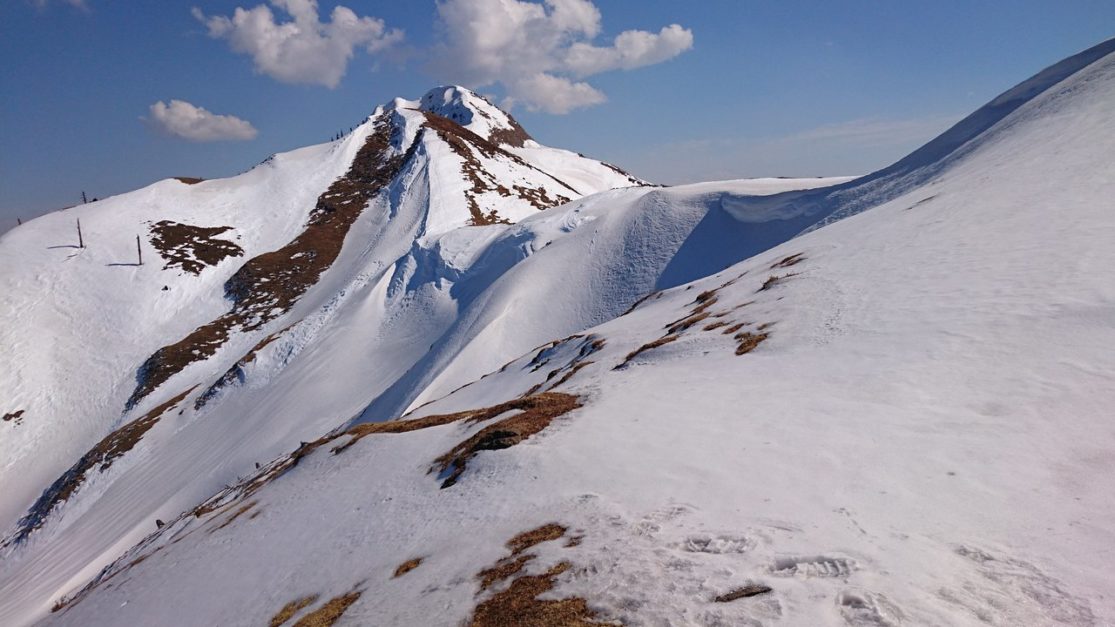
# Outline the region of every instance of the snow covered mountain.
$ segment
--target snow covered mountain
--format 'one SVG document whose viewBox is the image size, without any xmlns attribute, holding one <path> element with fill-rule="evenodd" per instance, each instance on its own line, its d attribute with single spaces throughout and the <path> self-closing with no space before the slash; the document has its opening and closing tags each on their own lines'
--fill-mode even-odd
<svg viewBox="0 0 1115 627">
<path fill-rule="evenodd" d="M 895 166 L 853 181 L 761 180 L 654 189 L 605 164 L 535 144 L 511 118 L 465 89 L 447 88 L 381 108 L 348 138 L 276 157 L 239 178 L 185 185 L 175 180 L 32 222 L 0 238 L 0 346 L 13 364 L 0 375 L 3 422 L 0 524 L 8 530 L 0 558 L 0 623 L 120 624 L 574 624 L 1001 625 L 1106 624 L 1115 620 L 1106 550 L 1115 543 L 1109 485 L 1115 476 L 1115 436 L 1107 410 L 1115 401 L 1115 246 L 1115 106 L 1114 39 L 1064 61 L 1003 95 Z M 144 266 L 128 265 L 137 230 L 147 243 Z M 74 219 L 81 218 L 86 248 L 67 248 Z"/>
</svg>

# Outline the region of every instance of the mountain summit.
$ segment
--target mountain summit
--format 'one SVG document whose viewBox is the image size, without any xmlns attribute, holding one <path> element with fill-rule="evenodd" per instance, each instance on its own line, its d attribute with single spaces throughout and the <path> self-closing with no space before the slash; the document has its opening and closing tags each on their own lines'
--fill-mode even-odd
<svg viewBox="0 0 1115 627">
<path fill-rule="evenodd" d="M 655 188 L 598 161 L 535 143 L 508 114 L 458 86 L 436 88 L 417 101 L 395 99 L 339 141 L 280 154 L 241 176 L 192 184 L 174 180 L 34 220 L 0 238 L 0 349 L 11 365 L 0 372 L 0 529 L 0 624 L 27 624 L 525 624 L 1092 625 L 1115 621 L 1107 550 L 1115 533 L 1109 478 L 1115 444 L 1107 409 L 1115 402 L 1114 241 L 1115 44 L 1112 40 L 1054 66 L 987 105 L 897 165 L 858 179 L 762 179 Z M 71 234 L 80 218 L 84 247 Z"/>
</svg>

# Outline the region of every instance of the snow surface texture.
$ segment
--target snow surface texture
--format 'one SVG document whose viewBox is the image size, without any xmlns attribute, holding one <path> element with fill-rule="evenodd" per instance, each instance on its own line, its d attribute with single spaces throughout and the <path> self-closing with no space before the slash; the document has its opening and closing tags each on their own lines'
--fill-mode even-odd
<svg viewBox="0 0 1115 627">
<path fill-rule="evenodd" d="M 609 191 L 506 225 L 408 231 L 436 195 L 415 170 L 357 222 L 332 270 L 276 327 L 297 323 L 244 368 L 242 381 L 197 411 L 190 396 L 112 469 L 84 487 L 35 535 L 1 555 L 0 622 L 19 624 L 36 620 L 154 528 L 154 517 L 172 522 L 115 561 L 89 592 L 49 618 L 63 624 L 260 624 L 293 599 L 364 591 L 341 619 L 349 624 L 458 624 L 500 588 L 479 593 L 476 574 L 505 555 L 507 539 L 553 521 L 583 537 L 576 546 L 544 542 L 523 571 L 537 575 L 561 560 L 572 563 L 548 598 L 584 597 L 599 618 L 632 624 L 999 625 L 1109 624 L 1115 620 L 1109 564 L 1115 533 L 1109 487 L 1115 472 L 1115 432 L 1108 418 L 1115 396 L 1113 241 L 1110 199 L 1115 197 L 1115 56 L 1101 47 L 1076 58 L 1065 71 L 931 162 L 815 192 L 782 193 L 771 181 Z M 321 446 L 242 502 L 235 488 L 219 498 L 225 510 L 181 515 L 241 475 L 346 421 L 379 421 L 413 409 L 412 418 L 492 406 L 538 386 L 579 396 L 583 405 L 516 447 L 478 453 L 455 484 L 442 490 L 430 463 L 485 425 L 463 423 L 364 437 L 339 454 Z M 137 412 L 221 374 L 244 353 L 241 346 L 180 374 Z M 722 604 L 712 599 L 750 583 L 772 591 Z M 393 579 L 396 566 L 419 556 L 417 569 Z M 540 351 L 549 341 L 578 331 L 587 334 Z M 793 238 L 833 215 L 850 217 Z M 622 316 L 637 297 L 662 289 Z"/>
</svg>

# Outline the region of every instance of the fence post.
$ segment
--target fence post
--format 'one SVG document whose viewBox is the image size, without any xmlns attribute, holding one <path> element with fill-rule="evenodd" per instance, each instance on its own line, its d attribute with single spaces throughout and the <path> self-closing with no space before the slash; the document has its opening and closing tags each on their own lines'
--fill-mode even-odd
<svg viewBox="0 0 1115 627">
<path fill-rule="evenodd" d="M 80 223 L 80 219 L 77 219 L 77 230 L 79 241 L 79 248 L 84 248 L 82 233 Z"/>
<path fill-rule="evenodd" d="M 136 240 L 138 260 L 138 265 L 143 265 L 142 255 L 142 251 L 140 245 L 140 235 L 136 235 Z"/>
</svg>

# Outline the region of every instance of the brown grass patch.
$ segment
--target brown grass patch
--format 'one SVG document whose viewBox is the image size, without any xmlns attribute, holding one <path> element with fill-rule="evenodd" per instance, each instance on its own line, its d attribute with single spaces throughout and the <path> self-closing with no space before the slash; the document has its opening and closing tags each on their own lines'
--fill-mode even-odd
<svg viewBox="0 0 1115 627">
<path fill-rule="evenodd" d="M 190 185 L 194 185 L 204 181 L 204 178 L 188 177 L 172 177 L 175 179 L 185 184 Z"/>
<path fill-rule="evenodd" d="M 594 363 L 593 361 L 582 361 L 577 363 L 567 370 L 565 374 L 555 383 L 549 388 L 549 392 L 561 386 L 566 383 L 582 369 Z"/>
<path fill-rule="evenodd" d="M 721 327 L 725 326 L 729 324 L 727 321 L 721 320 L 717 320 L 703 327 L 703 330 L 708 331 L 714 330 Z"/>
<path fill-rule="evenodd" d="M 710 316 L 710 312 L 704 311 L 673 323 L 673 325 L 668 327 L 667 332 L 671 335 L 675 335 L 685 331 L 704 320 Z"/>
<path fill-rule="evenodd" d="M 16 426 L 22 424 L 22 417 L 26 410 L 18 410 L 13 412 L 4 414 L 2 417 L 3 422 L 12 422 Z"/>
<path fill-rule="evenodd" d="M 770 266 L 770 269 L 783 268 L 787 268 L 795 265 L 806 259 L 803 253 L 797 253 L 786 257 L 775 263 Z"/>
<path fill-rule="evenodd" d="M 709 290 L 701 293 L 697 296 L 694 302 L 699 305 L 707 301 L 715 296 L 719 288 L 713 290 Z"/>
<path fill-rule="evenodd" d="M 400 564 L 394 571 L 393 578 L 398 578 L 417 568 L 422 562 L 424 558 L 418 557 L 406 561 Z"/>
<path fill-rule="evenodd" d="M 743 323 L 737 323 L 725 329 L 722 333 L 726 335 L 730 335 L 737 332 L 748 324 L 745 322 Z"/>
<path fill-rule="evenodd" d="M 88 451 L 44 492 L 17 525 L 15 533 L 0 543 L 0 547 L 5 547 L 13 543 L 21 542 L 45 523 L 50 513 L 60 504 L 68 500 L 84 482 L 88 473 L 94 469 L 104 472 L 118 459 L 134 448 L 147 432 L 157 424 L 162 415 L 183 401 L 197 386 L 188 389 L 153 409 L 141 417 L 126 424 L 109 434 Z"/>
<path fill-rule="evenodd" d="M 480 587 L 482 591 L 487 589 L 493 584 L 507 579 L 521 571 L 524 566 L 530 561 L 536 558 L 534 555 L 522 555 L 515 557 L 505 557 L 492 566 L 479 572 L 477 576 L 481 581 Z"/>
<path fill-rule="evenodd" d="M 229 226 L 203 227 L 163 220 L 150 227 L 152 245 L 166 262 L 163 268 L 165 270 L 177 267 L 198 276 L 206 266 L 215 266 L 226 258 L 243 256 L 244 251 L 240 246 L 231 241 L 215 237 L 234 228 Z"/>
<path fill-rule="evenodd" d="M 625 367 L 635 358 L 641 354 L 648 351 L 662 346 L 677 340 L 680 336 L 668 334 L 651 342 L 643 345 L 629 353 L 625 358 L 624 362 L 612 369 L 621 369 Z"/>
<path fill-rule="evenodd" d="M 719 603 L 725 603 L 737 600 L 743 598 L 751 597 L 772 592 L 772 588 L 764 585 L 752 584 L 738 588 L 714 598 L 713 601 Z"/>
<path fill-rule="evenodd" d="M 541 575 L 526 575 L 515 578 L 505 590 L 496 593 L 476 606 L 470 625 L 478 627 L 525 625 L 548 627 L 591 625 L 599 625 L 584 599 L 576 598 L 553 600 L 538 600 L 538 596 L 553 589 L 556 577 L 571 568 L 570 562 L 560 562 Z M 526 564 L 537 557 L 533 554 L 523 554 L 529 549 L 541 543 L 559 539 L 565 535 L 567 528 L 557 523 L 550 523 L 517 535 L 505 544 L 511 552 L 491 567 L 477 573 L 482 593 L 498 582 L 506 580 L 520 573 Z M 581 535 L 569 540 L 565 546 L 573 546 L 580 541 Z"/>
<path fill-rule="evenodd" d="M 577 396 L 554 392 L 547 392 L 518 399 L 502 404 L 522 411 L 487 426 L 435 460 L 434 464 L 439 476 L 445 476 L 441 488 L 451 487 L 466 469 L 468 461 L 481 451 L 505 449 L 524 441 L 543 430 L 556 418 L 582 406 Z M 504 412 L 488 408 L 487 413 L 465 419 L 473 422 L 492 418 Z"/>
<path fill-rule="evenodd" d="M 518 534 L 506 543 L 507 548 L 511 550 L 511 555 L 518 555 L 526 550 L 544 542 L 558 539 L 564 536 L 567 530 L 565 526 L 555 523 L 550 523 L 531 530 Z"/>
<path fill-rule="evenodd" d="M 494 595 L 477 605 L 470 623 L 473 627 L 508 627 L 518 625 L 529 625 L 533 627 L 598 627 L 601 623 L 596 620 L 597 616 L 588 606 L 585 599 L 575 597 L 556 600 L 539 600 L 538 596 L 553 589 L 556 577 L 572 567 L 569 562 L 560 562 L 541 575 L 529 575 L 516 578 L 507 589 Z"/>
<path fill-rule="evenodd" d="M 176 343 L 160 348 L 141 365 L 137 373 L 137 386 L 125 406 L 130 408 L 186 366 L 211 357 L 223 345 L 234 330 L 253 331 L 288 311 L 334 262 L 340 253 L 346 235 L 369 201 L 390 182 L 410 158 L 419 142 L 415 141 L 404 154 L 391 154 L 392 124 L 385 118 L 379 122 L 355 157 L 347 173 L 332 183 L 328 190 L 319 197 L 302 233 L 281 249 L 262 254 L 247 261 L 225 284 L 225 295 L 234 302 L 229 312 L 198 328 Z"/>
<path fill-rule="evenodd" d="M 763 283 L 758 292 L 766 291 L 774 287 L 786 279 L 797 275 L 796 272 L 784 275 L 770 275 Z"/>
<path fill-rule="evenodd" d="M 296 614 L 296 613 L 314 603 L 320 596 L 316 594 L 293 600 L 284 605 L 270 620 L 269 627 L 280 627 Z"/>
<path fill-rule="evenodd" d="M 362 591 L 357 590 L 332 598 L 320 608 L 306 615 L 294 624 L 294 627 L 330 627 L 336 623 L 352 604 L 360 598 Z"/>
<path fill-rule="evenodd" d="M 444 425 L 460 421 L 482 422 L 512 411 L 520 412 L 486 427 L 437 459 L 431 472 L 450 473 L 441 488 L 450 487 L 466 469 L 467 461 L 483 450 L 496 450 L 514 445 L 543 430 L 553 419 L 582 406 L 579 397 L 557 392 L 546 392 L 530 396 L 521 397 L 490 407 L 441 415 L 433 415 L 414 419 L 358 424 L 345 431 L 327 435 L 312 442 L 304 443 L 293 453 L 271 464 L 253 477 L 213 497 L 194 508 L 189 514 L 199 518 L 229 507 L 248 498 L 264 486 L 296 466 L 302 458 L 307 456 L 320 447 L 347 436 L 348 440 L 331 448 L 332 454 L 340 454 L 364 437 L 376 434 L 397 434 Z M 235 495 L 231 501 L 227 498 L 231 494 Z"/>
<path fill-rule="evenodd" d="M 736 335 L 734 339 L 739 343 L 734 353 L 737 355 L 742 355 L 750 352 L 769 337 L 769 334 L 765 333 L 754 334 L 749 332 L 743 332 Z"/>
</svg>

